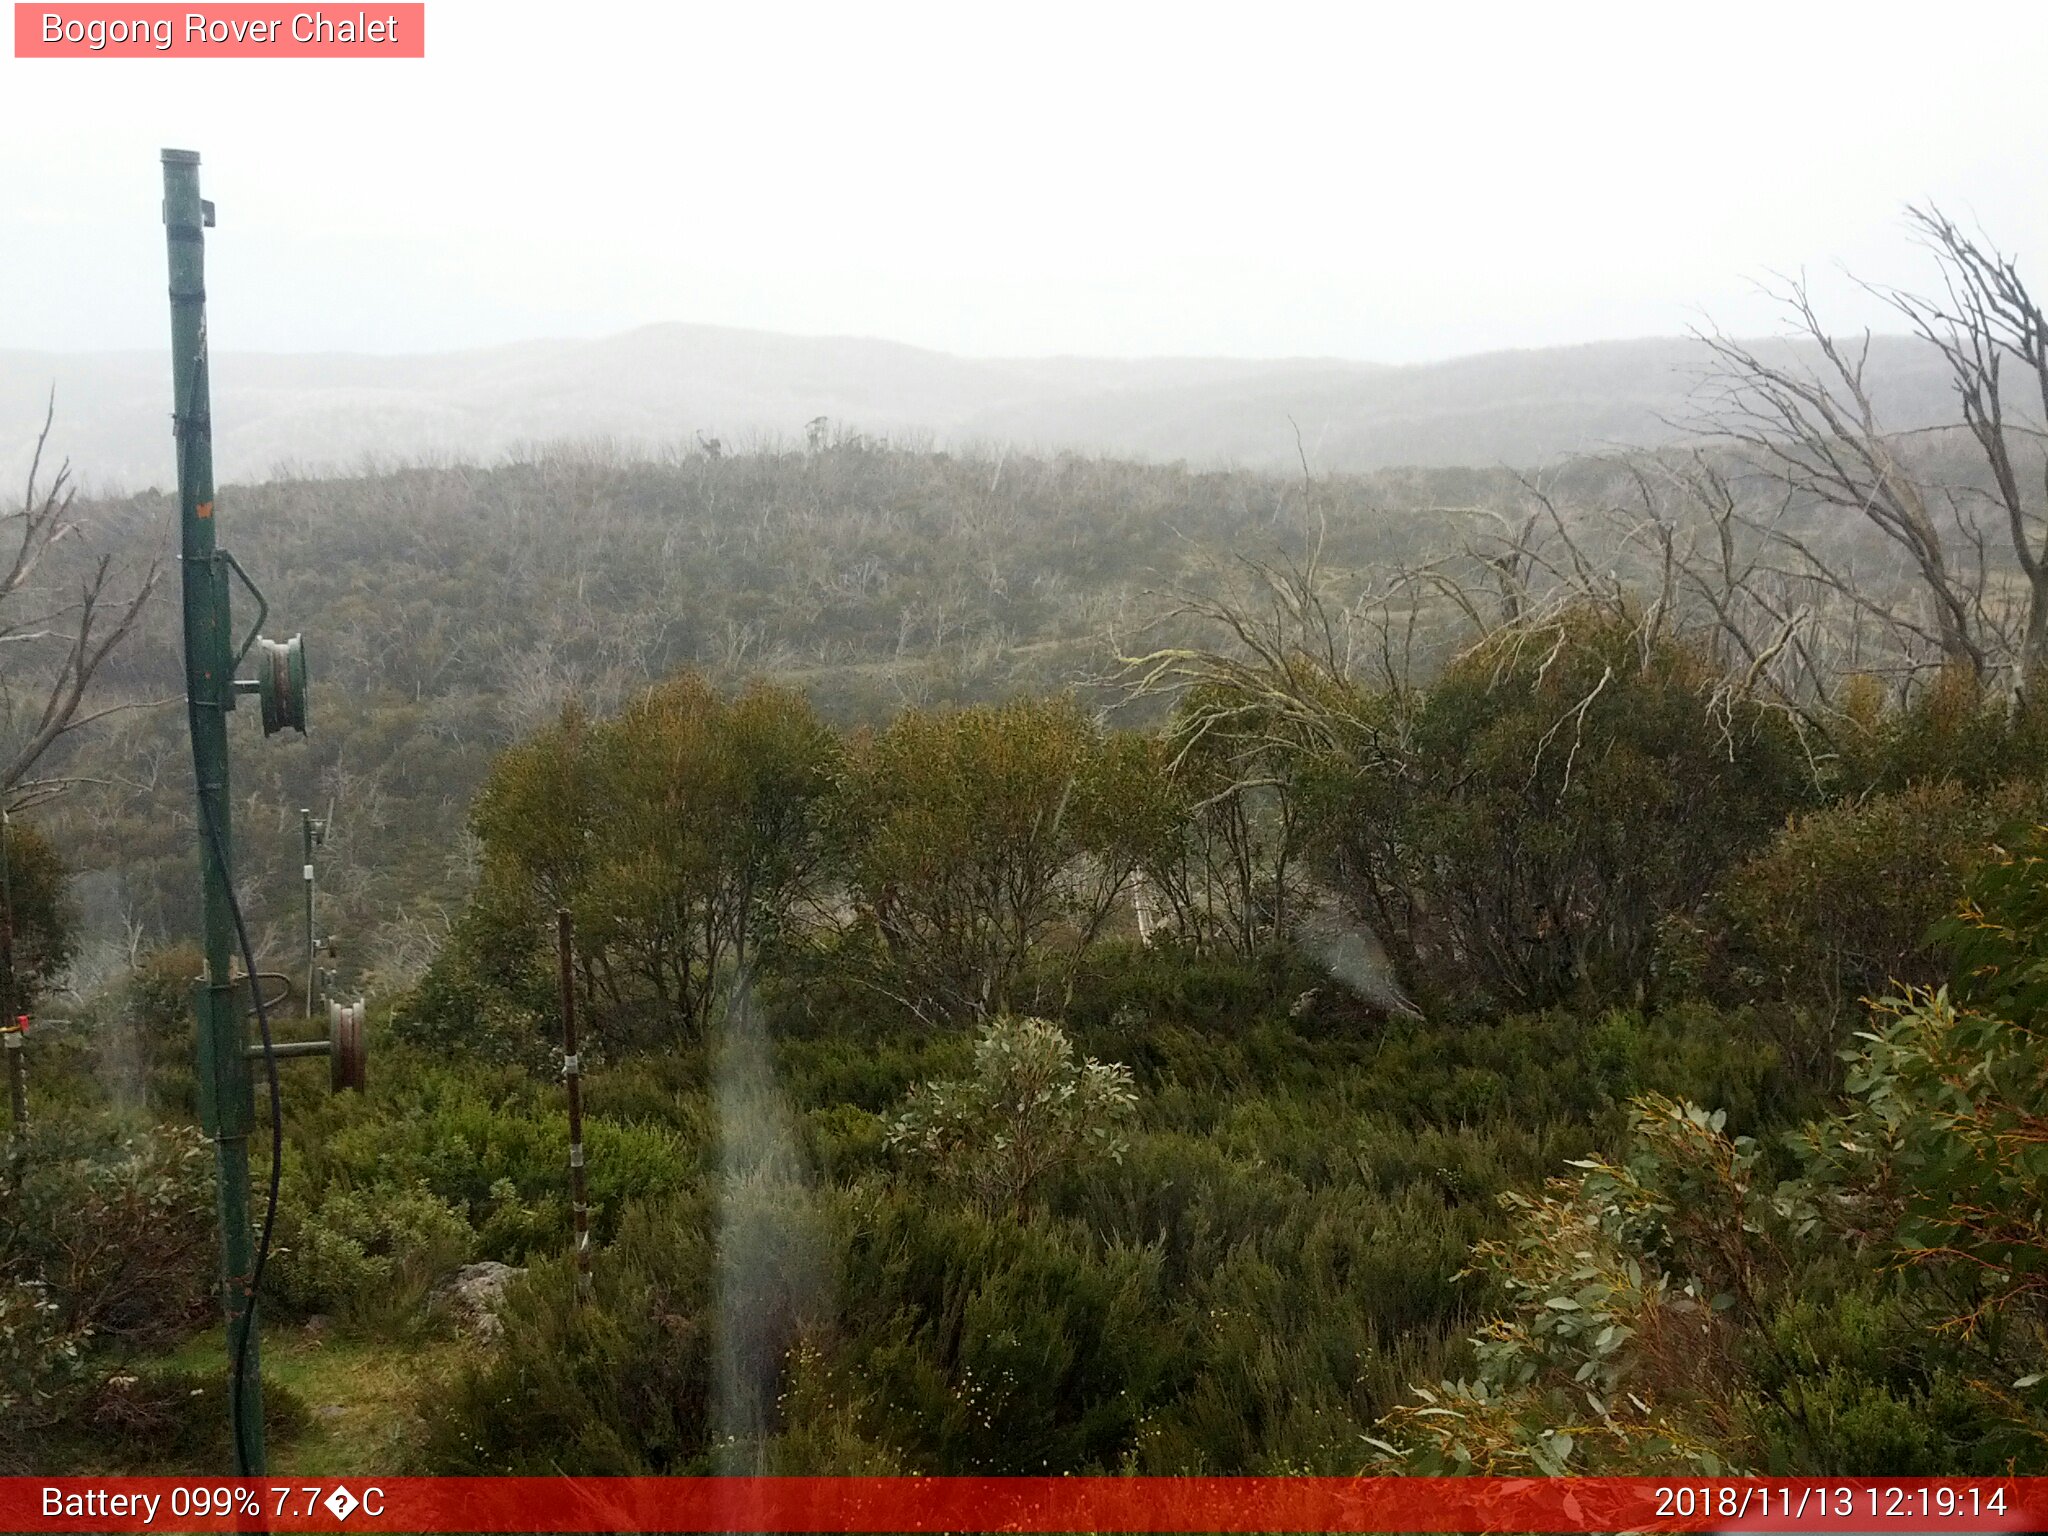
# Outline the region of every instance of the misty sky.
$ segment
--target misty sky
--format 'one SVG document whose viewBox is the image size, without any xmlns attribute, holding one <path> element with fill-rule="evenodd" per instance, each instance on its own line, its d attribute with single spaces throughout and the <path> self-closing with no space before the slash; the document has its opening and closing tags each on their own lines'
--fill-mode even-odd
<svg viewBox="0 0 2048 1536">
<path fill-rule="evenodd" d="M 1928 198 L 1969 216 L 2048 282 L 2048 123 L 2033 90 L 2048 59 L 2048 6 L 1973 4 L 1947 24 L 1931 4 L 1338 5 L 726 4 L 429 0 L 425 61 L 0 61 L 0 348 L 159 348 L 167 335 L 157 149 L 200 149 L 205 191 L 222 210 L 208 260 L 216 347 L 414 351 L 613 331 L 661 320 L 883 337 L 972 354 L 1332 355 L 1400 362 L 1492 349 L 1681 331 L 1704 311 L 1737 332 L 1772 328 L 1750 282 L 1775 268 L 1915 281 L 1927 270 L 1899 226 L 1903 202 Z M 1883 320 L 1876 305 L 1831 282 L 1831 317 Z"/>
</svg>

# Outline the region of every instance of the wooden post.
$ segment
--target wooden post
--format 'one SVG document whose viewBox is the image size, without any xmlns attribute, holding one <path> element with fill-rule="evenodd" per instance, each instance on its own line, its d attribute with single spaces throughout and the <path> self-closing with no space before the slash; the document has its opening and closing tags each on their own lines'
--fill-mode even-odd
<svg viewBox="0 0 2048 1536">
<path fill-rule="evenodd" d="M 0 1031 L 6 1050 L 13 1135 L 18 1138 L 25 1134 L 27 1123 L 25 1076 L 21 1033 L 25 1011 L 17 1010 L 13 945 L 14 933 L 10 854 L 11 822 L 4 807 L 0 807 Z"/>
<path fill-rule="evenodd" d="M 8 1066 L 9 1093 L 12 1119 L 12 1134 L 17 1139 L 25 1135 L 27 1128 L 27 1113 L 25 1067 L 23 1053 L 22 1026 L 17 1018 L 0 1027 L 0 1039 L 4 1039 L 5 1052 Z"/>
<path fill-rule="evenodd" d="M 591 1289 L 590 1241 L 580 1094 L 580 1067 L 574 997 L 572 913 L 565 907 L 557 910 L 557 938 L 560 999 L 564 1037 L 564 1067 L 569 1119 L 569 1161 L 579 1301 L 588 1301 Z"/>
</svg>

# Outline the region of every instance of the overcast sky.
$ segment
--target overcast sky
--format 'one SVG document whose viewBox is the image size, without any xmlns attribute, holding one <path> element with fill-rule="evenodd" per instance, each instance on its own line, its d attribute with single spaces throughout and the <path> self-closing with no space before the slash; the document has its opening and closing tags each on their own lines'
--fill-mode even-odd
<svg viewBox="0 0 2048 1536">
<path fill-rule="evenodd" d="M 2034 90 L 2048 61 L 2048 6 L 1975 4 L 1946 23 L 1932 4 L 1235 4 L 707 4 L 429 0 L 425 61 L 0 60 L 0 348 L 158 348 L 167 334 L 158 149 L 198 148 L 220 217 L 208 258 L 216 347 L 414 351 L 613 331 L 661 320 L 877 336 L 971 354 L 1333 355 L 1390 361 L 1682 330 L 1704 311 L 1737 332 L 1771 326 L 1749 284 L 1772 269 L 1851 267 L 1879 278 L 1914 279 L 1925 269 L 1900 228 L 1901 204 L 1929 197 L 1976 220 L 2048 280 L 2048 122 Z M 1846 291 L 1831 313 L 1853 322 L 1878 312 Z"/>
</svg>

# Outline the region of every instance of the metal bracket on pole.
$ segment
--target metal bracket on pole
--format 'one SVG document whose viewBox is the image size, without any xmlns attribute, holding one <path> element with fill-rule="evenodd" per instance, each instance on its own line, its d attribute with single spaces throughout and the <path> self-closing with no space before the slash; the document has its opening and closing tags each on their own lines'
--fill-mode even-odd
<svg viewBox="0 0 2048 1536">
<path fill-rule="evenodd" d="M 259 637 L 264 619 L 268 616 L 268 604 L 260 589 L 231 553 L 223 550 L 216 552 L 216 557 L 226 569 L 237 577 L 259 606 L 257 616 L 236 652 L 233 661 L 233 668 L 238 669 Z"/>
<path fill-rule="evenodd" d="M 271 1054 L 280 1059 L 325 1056 L 330 1060 L 330 1089 L 337 1093 L 348 1090 L 362 1091 L 366 1085 L 366 1004 L 361 998 L 352 1003 L 329 1002 L 329 1035 L 324 1039 L 273 1042 Z M 244 1049 L 250 1061 L 262 1060 L 265 1051 L 260 1044 L 251 1044 Z"/>
</svg>

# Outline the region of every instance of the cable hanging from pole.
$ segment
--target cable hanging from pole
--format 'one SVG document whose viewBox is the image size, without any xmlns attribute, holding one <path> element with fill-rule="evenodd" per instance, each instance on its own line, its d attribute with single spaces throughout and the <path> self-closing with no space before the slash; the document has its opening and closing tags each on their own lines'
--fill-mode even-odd
<svg viewBox="0 0 2048 1536">
<path fill-rule="evenodd" d="M 281 1091 L 274 1040 L 243 912 L 234 891 L 226 854 L 203 794 L 199 802 L 209 845 L 226 892 L 258 1023 L 265 1063 L 271 1123 L 271 1155 L 265 1215 L 235 1339 L 231 1340 L 232 1362 L 229 1384 L 238 1476 L 258 1475 L 245 1441 L 242 1408 L 247 1352 L 254 1328 L 261 1285 L 272 1243 L 281 1185 L 282 1151 Z"/>
</svg>

